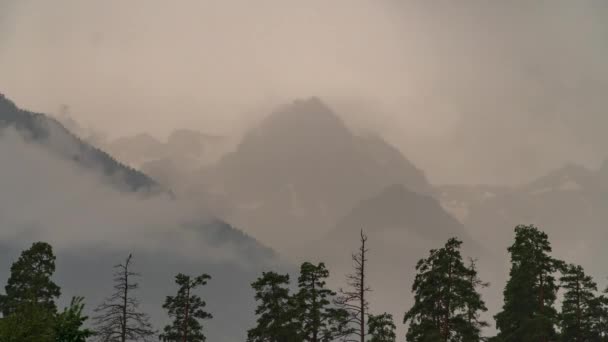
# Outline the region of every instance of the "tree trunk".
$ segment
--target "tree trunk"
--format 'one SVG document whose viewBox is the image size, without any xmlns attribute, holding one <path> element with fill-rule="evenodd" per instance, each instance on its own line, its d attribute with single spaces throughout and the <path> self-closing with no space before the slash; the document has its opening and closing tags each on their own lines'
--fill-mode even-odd
<svg viewBox="0 0 608 342">
<path fill-rule="evenodd" d="M 319 318 L 317 317 L 316 313 L 318 309 L 317 306 L 316 289 L 315 287 L 316 279 L 313 275 L 312 280 L 312 286 L 313 300 L 312 304 L 314 316 L 313 319 L 313 332 L 312 341 L 310 342 L 318 342 L 318 333 L 319 325 L 320 325 L 318 321 Z"/>
<path fill-rule="evenodd" d="M 577 274 L 577 285 L 576 283 L 577 291 L 577 331 L 576 342 L 580 342 L 581 340 L 581 304 L 580 291 L 581 291 L 580 287 L 580 283 L 581 279 L 580 279 Z"/>
<path fill-rule="evenodd" d="M 121 338 L 121 342 L 126 342 L 127 324 L 127 316 L 128 296 L 128 292 L 129 286 L 128 277 L 129 275 L 128 270 L 128 266 L 129 258 L 125 264 L 124 273 L 124 291 L 123 296 L 122 315 Z"/>
<path fill-rule="evenodd" d="M 452 262 L 450 259 L 448 267 L 448 281 L 446 295 L 447 296 L 446 300 L 445 315 L 443 325 L 443 336 L 444 342 L 448 342 L 450 333 L 450 329 L 449 324 L 450 319 L 451 301 L 450 302 L 451 296 L 452 274 Z"/>
<path fill-rule="evenodd" d="M 544 280 L 542 272 L 539 276 L 540 284 L 539 305 L 539 313 L 541 317 L 542 317 L 544 309 Z M 543 332 L 543 334 L 541 337 L 541 342 L 547 342 L 547 336 L 544 334 L 547 332 Z"/>
<path fill-rule="evenodd" d="M 361 314 L 360 321 L 360 341 L 365 342 L 365 290 L 366 292 L 365 285 L 365 240 L 362 229 L 361 232 L 361 261 L 360 284 L 360 316 Z"/>
<path fill-rule="evenodd" d="M 188 282 L 186 290 L 185 315 L 183 325 L 183 338 L 182 342 L 187 342 L 188 330 L 189 310 L 189 305 L 190 295 L 189 297 L 190 289 L 190 281 L 188 278 Z"/>
</svg>

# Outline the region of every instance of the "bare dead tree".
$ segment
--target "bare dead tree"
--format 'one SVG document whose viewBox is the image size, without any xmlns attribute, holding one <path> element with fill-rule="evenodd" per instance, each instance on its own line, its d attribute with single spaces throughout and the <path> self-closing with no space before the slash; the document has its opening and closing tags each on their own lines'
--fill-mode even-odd
<svg viewBox="0 0 608 342">
<path fill-rule="evenodd" d="M 366 298 L 366 294 L 372 290 L 366 283 L 366 265 L 368 249 L 366 247 L 367 237 L 361 229 L 360 234 L 360 246 L 357 252 L 352 255 L 353 266 L 354 272 L 346 276 L 346 282 L 348 287 L 346 290 L 342 288 L 338 291 L 338 296 L 335 301 L 335 304 L 349 312 L 349 324 L 357 327 L 351 329 L 348 336 L 344 337 L 343 341 L 350 342 L 365 342 L 366 332 L 366 319 L 369 309 L 369 304 Z M 349 336 L 358 336 L 357 340 Z"/>
<path fill-rule="evenodd" d="M 127 258 L 124 263 L 114 266 L 116 270 L 114 274 L 114 293 L 95 309 L 97 315 L 93 318 L 95 326 L 96 337 L 99 342 L 150 341 L 155 332 L 149 322 L 149 316 L 139 311 L 139 301 L 134 297 L 133 292 L 139 288 L 139 284 L 134 280 L 141 275 L 130 270 L 132 259 L 131 253 Z"/>
</svg>

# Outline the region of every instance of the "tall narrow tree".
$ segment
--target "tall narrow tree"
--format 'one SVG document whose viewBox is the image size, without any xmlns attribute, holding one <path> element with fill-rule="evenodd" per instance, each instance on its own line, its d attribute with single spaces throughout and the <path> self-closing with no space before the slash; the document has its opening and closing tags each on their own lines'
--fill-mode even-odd
<svg viewBox="0 0 608 342">
<path fill-rule="evenodd" d="M 559 270 L 562 263 L 550 256 L 552 250 L 547 235 L 534 226 L 528 226 L 520 225 L 515 228 L 515 242 L 507 249 L 511 255 L 511 264 L 510 277 L 504 291 L 504 301 L 503 310 L 495 316 L 497 326 L 499 333 L 496 340 L 503 342 L 523 342 L 530 341 L 547 342 L 556 339 L 557 312 L 554 307 L 558 288 L 554 274 Z"/>
<path fill-rule="evenodd" d="M 481 280 L 478 275 L 477 268 L 477 260 L 473 258 L 470 258 L 468 269 L 469 269 L 468 280 L 470 287 L 475 291 L 470 291 L 466 300 L 467 322 L 465 330 L 463 334 L 463 341 L 478 341 L 481 334 L 482 329 L 490 325 L 488 323 L 480 318 L 480 313 L 487 311 L 485 304 L 481 302 L 481 298 L 478 294 L 479 289 L 488 287 L 490 284 Z"/>
<path fill-rule="evenodd" d="M 264 272 L 251 286 L 256 291 L 255 298 L 258 303 L 255 313 L 258 317 L 256 326 L 248 331 L 248 342 L 291 342 L 302 341 L 298 334 L 298 327 L 296 320 L 297 308 L 289 290 L 289 275 L 283 275 L 272 272 Z"/>
<path fill-rule="evenodd" d="M 300 275 L 298 281 L 299 290 L 295 298 L 297 307 L 297 319 L 300 323 L 298 336 L 309 342 L 320 342 L 331 341 L 335 338 L 346 335 L 346 325 L 348 321 L 348 313 L 345 309 L 337 308 L 331 304 L 336 293 L 326 287 L 326 280 L 329 276 L 329 272 L 326 268 L 324 263 L 314 265 L 308 262 L 301 264 Z"/>
<path fill-rule="evenodd" d="M 595 337 L 593 320 L 595 314 L 593 311 L 596 299 L 595 293 L 597 290 L 597 285 L 590 276 L 586 275 L 582 267 L 573 265 L 569 265 L 565 268 L 563 276 L 560 279 L 561 285 L 565 290 L 560 319 L 560 324 L 562 339 L 566 341 L 578 342 L 589 341 Z"/>
<path fill-rule="evenodd" d="M 163 307 L 168 311 L 168 315 L 173 318 L 173 322 L 165 327 L 163 332 L 160 336 L 161 340 L 167 342 L 204 342 L 206 338 L 203 332 L 203 327 L 199 320 L 204 320 L 211 319 L 212 315 L 204 310 L 206 303 L 198 295 L 194 294 L 194 290 L 200 286 L 204 286 L 211 277 L 205 274 L 195 277 L 179 273 L 175 278 L 176 283 L 179 287 L 176 296 L 168 296 Z"/>
<path fill-rule="evenodd" d="M 349 323 L 353 324 L 357 327 L 348 332 L 359 337 L 360 342 L 365 342 L 366 338 L 366 316 L 369 309 L 369 304 L 366 297 L 367 293 L 372 289 L 366 284 L 366 265 L 368 249 L 366 247 L 367 237 L 361 229 L 360 234 L 360 245 L 358 251 L 352 255 L 353 266 L 354 270 L 353 273 L 346 275 L 348 288 L 338 290 L 339 294 L 336 300 L 336 304 L 340 307 L 346 310 L 349 314 Z M 352 339 L 347 339 L 347 341 L 356 341 Z"/>
<path fill-rule="evenodd" d="M 471 315 L 477 316 L 479 312 L 486 311 L 485 305 L 480 295 L 477 291 L 475 283 L 470 279 L 477 279 L 476 270 L 469 268 L 464 264 L 460 252 L 461 241 L 451 238 L 442 249 L 431 250 L 428 258 L 420 260 L 416 267 L 417 273 L 412 289 L 415 301 L 413 307 L 405 314 L 404 323 L 409 323 L 409 328 L 406 337 L 408 341 L 416 342 L 437 341 L 481 341 L 481 336 L 475 329 L 474 322 L 469 323 Z"/>
<path fill-rule="evenodd" d="M 132 255 L 129 255 L 124 262 L 115 266 L 114 281 L 114 293 L 95 309 L 97 315 L 93 318 L 95 325 L 96 338 L 101 342 L 149 341 L 155 333 L 149 321 L 149 316 L 139 310 L 139 302 L 133 293 L 139 288 L 139 284 L 135 279 L 141 275 L 131 270 L 132 262 Z"/>
</svg>

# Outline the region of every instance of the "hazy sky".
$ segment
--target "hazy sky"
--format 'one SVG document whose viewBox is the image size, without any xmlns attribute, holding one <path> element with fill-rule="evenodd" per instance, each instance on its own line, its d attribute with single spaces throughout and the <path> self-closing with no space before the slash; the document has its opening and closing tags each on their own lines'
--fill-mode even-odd
<svg viewBox="0 0 608 342">
<path fill-rule="evenodd" d="M 76 0 L 0 0 L 0 90 L 25 108 L 56 113 L 61 104 L 68 104 L 74 118 L 116 136 L 148 131 L 161 136 L 178 127 L 193 127 L 213 133 L 236 133 L 251 125 L 276 105 L 297 97 L 321 96 L 359 129 L 378 131 L 403 150 L 406 155 L 427 172 L 433 182 L 514 182 L 526 180 L 570 160 L 594 166 L 606 157 L 608 92 L 608 3 L 604 1 L 375 1 L 367 0 L 248 1 Z"/>
</svg>

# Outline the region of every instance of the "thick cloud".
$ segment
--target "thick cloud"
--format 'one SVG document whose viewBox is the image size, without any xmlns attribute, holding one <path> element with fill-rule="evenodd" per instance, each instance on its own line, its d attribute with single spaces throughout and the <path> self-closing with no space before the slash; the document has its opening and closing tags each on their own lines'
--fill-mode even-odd
<svg viewBox="0 0 608 342">
<path fill-rule="evenodd" d="M 57 111 L 61 104 L 69 104 L 76 119 L 117 135 L 147 131 L 163 136 L 176 127 L 199 127 L 207 132 L 240 132 L 277 104 L 312 95 L 322 96 L 341 109 L 353 124 L 364 130 L 379 130 L 403 150 L 437 182 L 500 183 L 525 181 L 569 160 L 595 166 L 606 156 L 603 147 L 608 143 L 602 128 L 608 124 L 605 113 L 608 72 L 605 66 L 608 5 L 602 1 L 487 2 L 483 1 L 309 1 L 296 3 L 281 1 L 180 1 L 179 5 L 163 1 L 16 1 L 2 2 L 0 49 L 1 89 L 23 105 L 46 112 Z"/>
<path fill-rule="evenodd" d="M 20 133 L 11 128 L 0 131 L 0 159 L 2 163 L 0 185 L 0 284 L 6 280 L 10 264 L 20 250 L 26 248 L 34 241 L 45 241 L 52 244 L 58 256 L 57 281 L 63 288 L 65 302 L 72 295 L 85 295 L 89 311 L 111 290 L 112 266 L 120 262 L 131 252 L 135 255 L 136 270 L 143 274 L 140 296 L 144 310 L 151 314 L 157 328 L 166 322 L 166 316 L 161 307 L 164 297 L 174 292 L 173 277 L 178 272 L 194 274 L 209 273 L 214 277 L 203 293 L 216 319 L 206 325 L 209 337 L 216 340 L 241 341 L 253 318 L 253 294 L 248 286 L 262 270 L 282 267 L 271 251 L 261 246 L 254 240 L 224 224 L 213 221 L 203 208 L 162 195 L 153 196 L 120 191 L 103 179 L 98 173 L 80 168 L 78 164 L 51 153 L 37 142 L 26 141 Z"/>
</svg>

